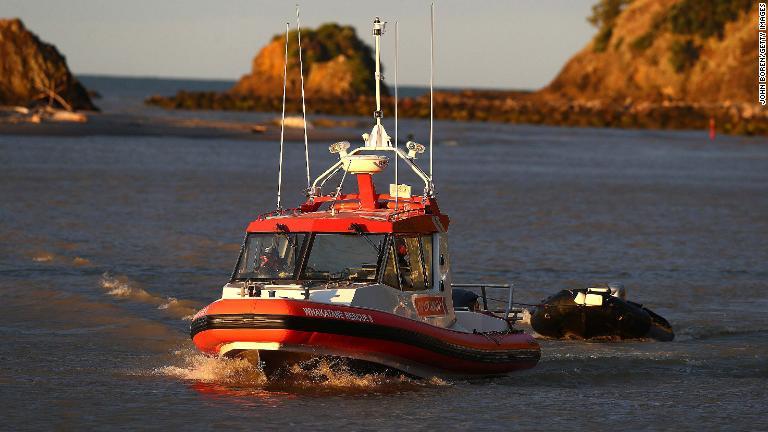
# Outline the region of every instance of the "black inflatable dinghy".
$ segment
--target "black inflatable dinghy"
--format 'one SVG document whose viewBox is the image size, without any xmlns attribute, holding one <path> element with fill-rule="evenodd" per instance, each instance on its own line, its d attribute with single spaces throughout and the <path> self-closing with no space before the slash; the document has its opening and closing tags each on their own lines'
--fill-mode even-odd
<svg viewBox="0 0 768 432">
<path fill-rule="evenodd" d="M 605 287 L 594 287 L 582 289 L 564 290 L 548 298 L 540 305 L 531 311 L 531 326 L 540 335 L 551 338 L 588 339 L 598 338 L 615 339 L 653 339 L 661 341 L 670 341 L 674 339 L 674 332 L 667 320 L 640 304 L 626 300 L 626 292 L 623 285 L 612 283 Z"/>
</svg>

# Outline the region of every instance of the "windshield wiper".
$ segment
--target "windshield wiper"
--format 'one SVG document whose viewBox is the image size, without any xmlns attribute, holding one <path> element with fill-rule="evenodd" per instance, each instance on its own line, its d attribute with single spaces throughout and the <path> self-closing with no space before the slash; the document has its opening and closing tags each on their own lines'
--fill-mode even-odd
<svg viewBox="0 0 768 432">
<path fill-rule="evenodd" d="M 368 237 L 368 233 L 365 232 L 363 227 L 359 224 L 354 223 L 350 225 L 350 229 L 354 230 L 357 234 L 363 237 L 371 246 L 378 254 L 380 248 Z"/>
</svg>

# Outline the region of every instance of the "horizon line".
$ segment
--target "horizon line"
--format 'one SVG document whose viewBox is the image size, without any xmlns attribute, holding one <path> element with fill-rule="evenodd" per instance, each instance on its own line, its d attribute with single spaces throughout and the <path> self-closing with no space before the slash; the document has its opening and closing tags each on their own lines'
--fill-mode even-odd
<svg viewBox="0 0 768 432">
<path fill-rule="evenodd" d="M 177 76 L 138 74 L 135 75 L 127 74 L 95 73 L 93 72 L 71 72 L 75 78 L 84 77 L 129 79 L 166 80 L 195 81 L 222 82 L 229 82 L 233 83 L 237 82 L 240 78 L 219 78 L 205 77 Z M 506 91 L 534 92 L 541 89 L 521 88 L 506 88 L 486 86 L 480 85 L 476 86 L 435 86 L 435 90 L 473 90 Z M 406 87 L 413 88 L 429 88 L 429 84 L 400 84 L 400 88 Z M 386 86 L 393 89 L 393 86 Z"/>
</svg>

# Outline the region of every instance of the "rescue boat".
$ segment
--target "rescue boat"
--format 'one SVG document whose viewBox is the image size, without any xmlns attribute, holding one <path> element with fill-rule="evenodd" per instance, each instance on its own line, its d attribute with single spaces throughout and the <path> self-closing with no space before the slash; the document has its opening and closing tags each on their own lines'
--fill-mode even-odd
<svg viewBox="0 0 768 432">
<path fill-rule="evenodd" d="M 200 351 L 219 356 L 241 356 L 257 362 L 268 372 L 312 358 L 327 356 L 403 372 L 418 377 L 444 376 L 463 377 L 498 375 L 534 367 L 540 358 L 540 347 L 533 337 L 516 328 L 510 315 L 511 295 L 506 309 L 490 310 L 476 301 L 466 301 L 468 293 L 453 286 L 448 241 L 449 218 L 438 206 L 430 168 L 429 174 L 418 165 L 416 158 L 426 150 L 424 145 L 409 141 L 403 150 L 387 133 L 382 123 L 379 93 L 380 76 L 377 72 L 377 108 L 372 131 L 363 135 L 363 145 L 350 151 L 350 142 L 337 142 L 329 148 L 339 159 L 310 184 L 305 202 L 293 209 L 280 209 L 278 192 L 278 209 L 261 215 L 249 223 L 235 269 L 220 298 L 199 311 L 191 322 L 191 338 Z M 389 168 L 394 160 L 396 177 L 387 194 L 377 191 L 373 177 Z M 411 194 L 412 186 L 398 183 L 397 163 L 424 185 L 423 194 Z M 384 26 L 377 18 L 374 22 L 377 71 L 379 70 L 379 39 Z M 356 177 L 357 191 L 341 193 L 346 177 Z M 323 186 L 333 177 L 342 179 L 335 191 L 323 193 Z"/>
</svg>

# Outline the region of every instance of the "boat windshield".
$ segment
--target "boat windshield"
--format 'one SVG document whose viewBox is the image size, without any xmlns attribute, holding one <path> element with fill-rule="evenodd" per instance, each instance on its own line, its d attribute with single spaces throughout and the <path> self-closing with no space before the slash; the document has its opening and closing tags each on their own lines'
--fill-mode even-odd
<svg viewBox="0 0 768 432">
<path fill-rule="evenodd" d="M 301 247 L 306 234 L 282 233 L 257 233 L 248 235 L 243 252 L 234 275 L 234 279 L 288 280 L 295 280 Z"/>
<path fill-rule="evenodd" d="M 316 234 L 314 238 L 306 265 L 300 279 L 315 280 L 339 280 L 372 281 L 376 279 L 380 253 L 384 245 L 386 236 L 382 234 L 377 235 L 361 234 Z"/>
</svg>

